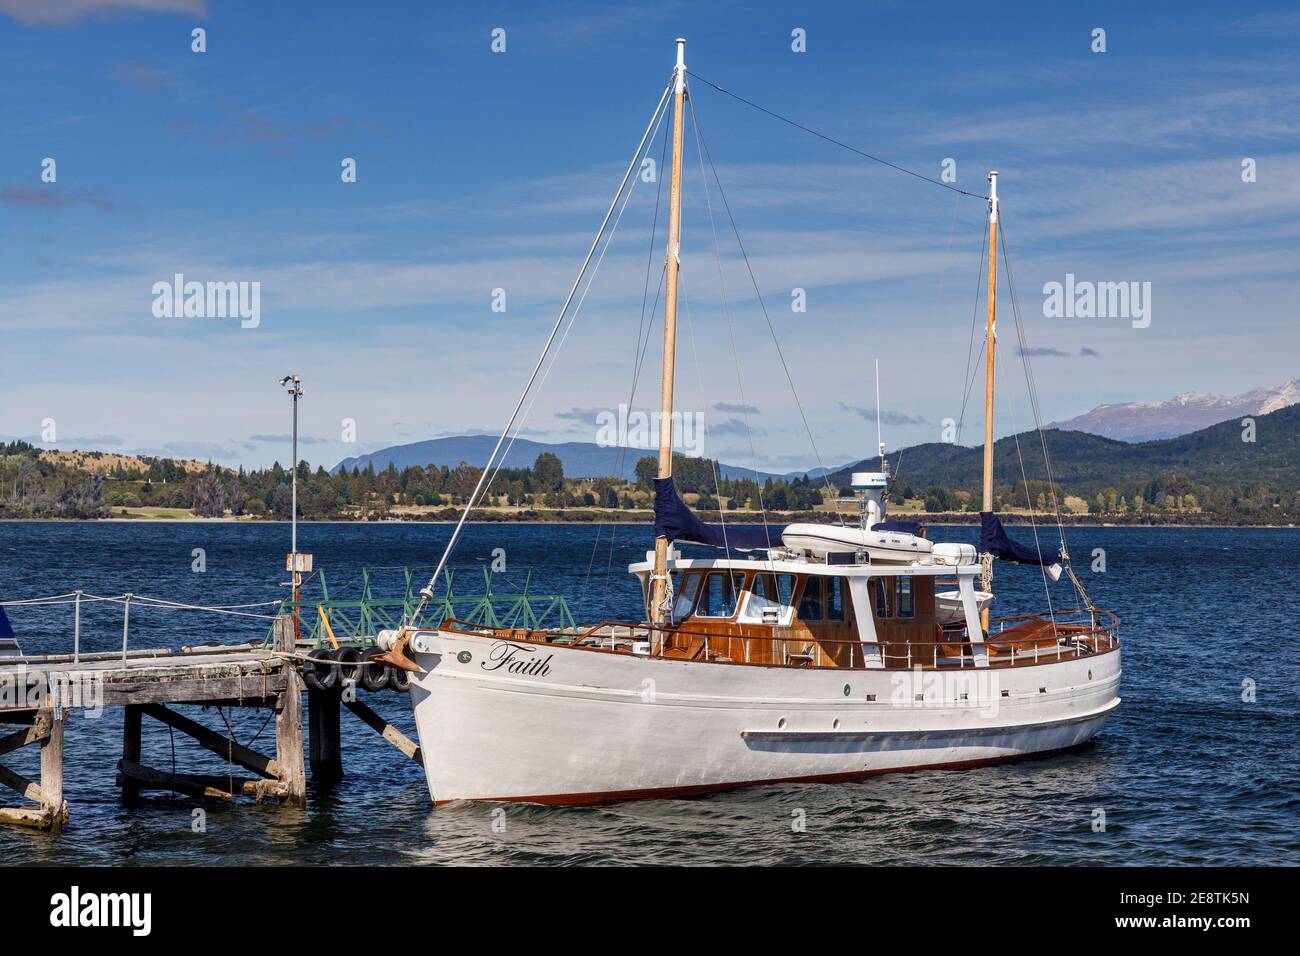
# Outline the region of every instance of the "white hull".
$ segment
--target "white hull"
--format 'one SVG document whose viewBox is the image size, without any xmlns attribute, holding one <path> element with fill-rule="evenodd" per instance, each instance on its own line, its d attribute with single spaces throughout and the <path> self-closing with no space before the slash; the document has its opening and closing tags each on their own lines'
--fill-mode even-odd
<svg viewBox="0 0 1300 956">
<path fill-rule="evenodd" d="M 693 662 L 506 641 L 452 632 L 425 632 L 431 652 L 412 655 L 427 672 L 411 685 L 414 713 L 433 800 L 513 800 L 550 803 L 587 803 L 635 797 L 685 795 L 761 782 L 850 779 L 906 769 L 966 766 L 1071 748 L 1090 739 L 1118 704 L 1119 651 L 1039 665 L 918 671 L 815 669 Z"/>
</svg>

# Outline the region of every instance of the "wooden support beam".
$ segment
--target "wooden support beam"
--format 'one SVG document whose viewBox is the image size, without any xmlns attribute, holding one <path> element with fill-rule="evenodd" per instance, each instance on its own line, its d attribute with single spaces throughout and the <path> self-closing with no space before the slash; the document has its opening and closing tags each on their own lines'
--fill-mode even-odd
<svg viewBox="0 0 1300 956">
<path fill-rule="evenodd" d="M 186 703 L 206 703 L 231 700 L 255 700 L 260 702 L 283 692 L 287 686 L 284 674 L 273 673 L 269 675 L 252 674 L 242 677 L 229 677 L 182 680 L 175 679 L 144 681 L 131 683 L 107 682 L 103 685 L 103 705 L 108 706 L 159 703 L 165 704 Z"/>
<path fill-rule="evenodd" d="M 189 736 L 206 749 L 246 769 L 268 778 L 279 778 L 280 767 L 277 761 L 267 757 L 160 704 L 147 704 L 140 707 L 143 713 Z"/>
<path fill-rule="evenodd" d="M 301 694 L 303 686 L 294 664 L 287 660 L 282 664 L 285 687 L 276 710 L 276 746 L 278 779 L 287 788 L 286 801 L 294 807 L 306 807 L 306 779 L 303 748 Z M 273 627 L 273 640 L 276 650 L 293 653 L 296 640 L 293 621 L 289 616 L 282 615 L 276 618 Z"/>
<path fill-rule="evenodd" d="M 41 829 L 49 829 L 52 821 L 50 814 L 45 809 L 27 808 L 0 808 L 0 823 L 4 823 Z"/>
<path fill-rule="evenodd" d="M 43 796 L 40 785 L 0 764 L 0 783 L 22 796 L 39 804 L 43 804 Z"/>
<path fill-rule="evenodd" d="M 236 795 L 255 797 L 259 802 L 269 798 L 288 799 L 289 787 L 279 781 L 220 775 L 184 774 L 166 772 L 143 766 L 133 761 L 122 760 L 118 764 L 119 785 L 123 785 L 129 780 L 137 790 L 145 789 L 174 791 L 192 796 L 229 801 Z"/>
<path fill-rule="evenodd" d="M 259 803 L 268 798 L 276 798 L 289 802 L 292 792 L 289 785 L 277 780 L 260 780 L 244 780 L 241 790 L 243 795 L 254 797 Z"/>
<path fill-rule="evenodd" d="M 18 731 L 0 738 L 0 756 L 37 742 L 48 734 L 48 726 L 43 726 L 39 721 L 26 729 Z"/>
<path fill-rule="evenodd" d="M 368 726 L 378 733 L 411 760 L 423 766 L 422 754 L 419 745 L 412 740 L 368 706 L 358 700 L 342 701 L 345 706 Z"/>
<path fill-rule="evenodd" d="M 171 790 L 192 796 L 229 801 L 233 800 L 233 793 L 227 789 L 229 778 L 198 777 L 193 775 L 175 774 L 155 770 L 123 758 L 118 764 L 119 784 L 125 778 L 134 782 L 138 789 L 156 789 Z M 221 779 L 221 786 L 213 785 L 216 779 Z"/>
<path fill-rule="evenodd" d="M 336 783 L 343 778 L 341 752 L 340 717 L 341 695 L 337 692 L 308 690 L 310 764 L 313 781 L 326 786 Z"/>
<path fill-rule="evenodd" d="M 216 775 L 185 774 L 185 778 L 196 783 L 208 786 L 218 790 L 256 798 L 258 802 L 268 798 L 289 799 L 290 789 L 287 784 L 277 780 Z"/>
<path fill-rule="evenodd" d="M 40 764 L 41 774 L 41 805 L 51 816 L 51 831 L 58 834 L 67 818 L 67 805 L 63 798 L 63 767 L 65 710 L 51 707 L 43 710 L 38 722 L 48 715 L 49 733 L 41 742 Z"/>
</svg>

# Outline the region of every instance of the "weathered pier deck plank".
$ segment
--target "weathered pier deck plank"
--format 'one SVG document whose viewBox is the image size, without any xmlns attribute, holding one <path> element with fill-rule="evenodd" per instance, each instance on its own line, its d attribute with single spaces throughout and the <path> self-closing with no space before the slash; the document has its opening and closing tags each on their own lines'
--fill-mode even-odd
<svg viewBox="0 0 1300 956">
<path fill-rule="evenodd" d="M 123 754 L 118 766 L 118 781 L 128 802 L 142 790 L 163 789 L 209 798 L 232 800 L 235 795 L 280 799 L 297 807 L 306 804 L 301 725 L 301 680 L 291 654 L 295 649 L 292 621 L 282 617 L 275 622 L 273 645 L 200 646 L 177 653 L 165 649 L 77 654 L 8 656 L 0 659 L 0 723 L 18 725 L 18 730 L 0 736 L 0 757 L 39 744 L 41 751 L 39 783 L 0 764 L 0 784 L 36 806 L 0 809 L 0 821 L 59 831 L 68 816 L 63 796 L 64 724 L 70 712 L 124 707 Z M 164 773 L 140 764 L 143 717 L 148 717 L 194 739 L 198 744 L 261 779 Z M 172 709 L 174 705 L 269 707 L 276 715 L 276 756 L 267 756 Z"/>
<path fill-rule="evenodd" d="M 314 784 L 326 787 L 342 778 L 339 711 L 343 705 L 408 758 L 421 763 L 419 746 L 355 697 L 356 686 L 309 691 L 300 670 L 309 643 L 297 641 L 291 617 L 276 618 L 270 644 L 204 645 L 176 652 L 166 649 L 0 657 L 0 760 L 27 747 L 40 746 L 40 780 L 31 780 L 0 763 L 0 794 L 11 791 L 32 805 L 0 808 L 0 822 L 59 831 L 69 819 L 63 789 L 64 725 L 71 713 L 123 707 L 122 755 L 117 767 L 117 782 L 128 805 L 144 791 L 164 791 L 229 802 L 242 795 L 260 801 L 275 799 L 290 807 L 306 807 L 306 766 L 309 756 Z M 251 776 L 165 772 L 141 763 L 144 727 L 151 721 L 172 728 Z M 266 708 L 274 712 L 275 755 L 265 754 L 223 732 L 173 708 L 184 706 Z M 310 724 L 310 752 L 304 753 L 304 716 Z M 308 714 L 304 715 L 302 691 L 308 691 Z"/>
</svg>

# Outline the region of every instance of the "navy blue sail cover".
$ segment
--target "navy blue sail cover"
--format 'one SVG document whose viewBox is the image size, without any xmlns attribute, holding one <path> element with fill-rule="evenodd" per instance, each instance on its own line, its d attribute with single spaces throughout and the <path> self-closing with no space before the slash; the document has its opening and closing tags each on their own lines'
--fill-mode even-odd
<svg viewBox="0 0 1300 956">
<path fill-rule="evenodd" d="M 683 541 L 743 551 L 762 550 L 781 546 L 781 527 L 747 528 L 706 524 L 700 520 L 677 494 L 672 478 L 654 479 L 655 535 L 665 537 L 670 541 Z"/>
<path fill-rule="evenodd" d="M 980 549 L 999 559 L 1012 561 L 1018 563 L 1048 566 L 1060 563 L 1061 555 L 1059 549 L 1039 549 L 1018 543 L 1009 537 L 996 514 L 992 512 L 981 512 L 981 526 Z"/>
<path fill-rule="evenodd" d="M 3 606 L 0 606 L 0 638 L 14 638 L 15 636 L 6 614 Z"/>
</svg>

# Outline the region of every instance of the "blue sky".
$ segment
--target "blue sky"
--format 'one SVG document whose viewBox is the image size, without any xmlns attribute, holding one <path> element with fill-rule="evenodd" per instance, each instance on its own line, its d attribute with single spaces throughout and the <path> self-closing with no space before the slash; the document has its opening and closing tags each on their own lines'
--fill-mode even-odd
<svg viewBox="0 0 1300 956">
<path fill-rule="evenodd" d="M 287 371 L 304 375 L 303 456 L 317 464 L 400 442 L 501 428 L 672 67 L 674 36 L 688 37 L 687 66 L 701 76 L 867 151 L 934 177 L 953 158 L 959 187 L 982 194 L 988 168 L 1000 169 L 1005 231 L 1035 368 L 1045 420 L 1070 417 L 1103 402 L 1162 399 L 1187 390 L 1230 394 L 1300 376 L 1300 6 L 1235 4 L 1216 12 L 1181 4 L 980 5 L 731 3 L 701 4 L 244 4 L 207 0 L 0 0 L 0 320 L 4 328 L 0 435 L 32 438 L 53 418 L 60 446 L 192 456 L 251 466 L 287 459 L 288 404 L 275 383 Z M 683 277 L 691 311 L 680 332 L 678 407 L 707 415 L 709 455 L 778 470 L 852 461 L 874 450 L 872 360 L 881 359 L 886 441 L 893 447 L 934 440 L 962 407 L 985 204 L 872 164 L 760 114 L 694 80 L 691 96 L 818 446 L 814 455 L 714 190 L 710 194 L 738 349 L 731 348 L 693 131 L 685 155 Z M 596 440 L 595 415 L 628 400 L 655 201 L 655 185 L 640 182 L 578 319 L 521 432 L 538 440 Z M 1042 286 L 1069 273 L 1081 280 L 1151 282 L 1152 323 L 1044 317 Z M 253 329 L 229 319 L 154 317 L 152 285 L 179 272 L 188 279 L 261 283 L 261 322 Z M 999 434 L 1032 424 L 1010 321 L 1002 324 Z M 656 404 L 659 315 L 636 404 Z M 207 30 L 207 52 L 191 52 L 192 28 Z M 357 182 L 340 181 L 343 158 L 357 160 Z M 806 290 L 807 313 L 791 311 L 791 289 Z M 44 158 L 57 160 L 57 182 L 40 181 Z M 506 52 L 490 51 L 492 29 L 506 30 Z M 654 282 L 663 257 L 662 228 L 651 257 Z M 506 312 L 492 312 L 492 289 L 506 289 Z M 342 441 L 342 419 L 356 420 L 356 444 Z M 807 52 L 791 51 L 793 29 L 806 30 Z M 744 428 L 736 366 L 752 411 Z M 1106 30 L 1106 52 L 1090 50 L 1096 27 Z M 1242 182 L 1243 159 L 1255 160 L 1256 182 Z M 978 415 L 961 437 L 978 440 Z"/>
</svg>

